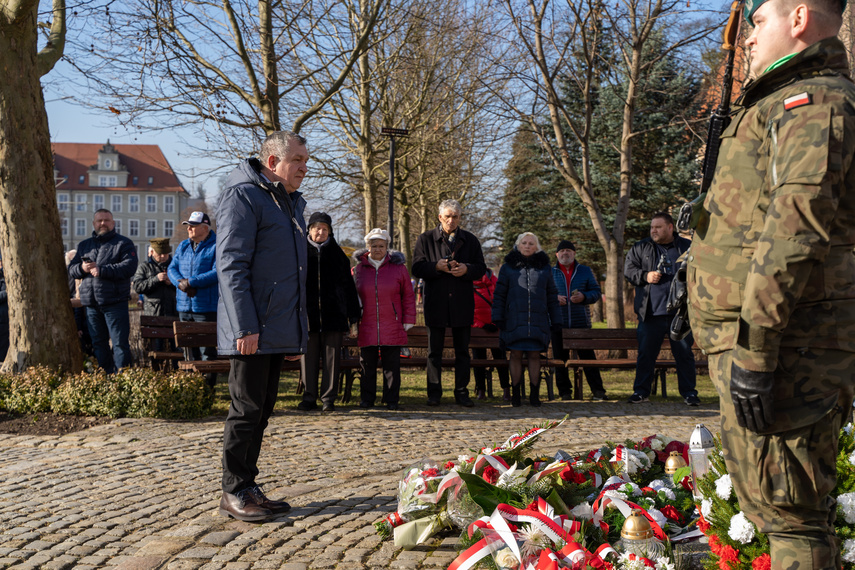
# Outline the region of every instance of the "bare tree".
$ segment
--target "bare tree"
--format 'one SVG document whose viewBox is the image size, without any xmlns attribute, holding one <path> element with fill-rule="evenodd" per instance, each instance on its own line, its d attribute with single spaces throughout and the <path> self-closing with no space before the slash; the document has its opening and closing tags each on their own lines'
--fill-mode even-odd
<svg viewBox="0 0 855 570">
<path fill-rule="evenodd" d="M 337 92 L 368 45 L 369 34 L 381 16 L 386 0 L 343 1 L 339 0 L 221 0 L 132 0 L 118 5 L 108 1 L 85 12 L 81 35 L 74 40 L 76 51 L 69 58 L 80 73 L 74 77 L 86 84 L 84 101 L 103 107 L 110 107 L 124 124 L 150 130 L 167 130 L 189 125 L 197 127 L 209 140 L 189 141 L 198 151 L 209 145 L 229 161 L 255 150 L 258 142 L 271 132 L 288 128 L 298 131 Z M 362 9 L 364 25 L 351 44 L 343 46 L 324 36 L 325 30 L 350 20 L 357 9 Z M 302 85 L 322 73 L 327 82 L 307 100 Z M 300 61 L 310 60 L 313 65 L 298 73 Z"/>
<path fill-rule="evenodd" d="M 357 205 L 363 214 L 362 225 L 365 229 L 385 225 L 389 164 L 389 139 L 380 136 L 381 127 L 404 127 L 410 129 L 409 137 L 397 139 L 395 196 L 397 247 L 409 253 L 412 236 L 435 222 L 434 206 L 444 197 L 454 197 L 464 202 L 476 200 L 485 171 L 486 160 L 501 129 L 494 116 L 487 113 L 491 95 L 478 78 L 489 62 L 484 59 L 485 23 L 491 20 L 482 16 L 490 5 L 473 6 L 457 1 L 418 0 L 391 3 L 385 19 L 372 36 L 371 49 L 362 56 L 350 81 L 319 116 L 318 124 L 335 143 L 319 158 L 329 179 L 350 189 L 351 196 L 359 196 L 359 205 L 351 199 L 344 202 L 350 207 Z M 355 21 L 344 35 L 356 36 L 361 28 L 359 21 Z M 414 219 L 420 225 L 417 230 L 411 226 Z M 321 86 L 327 81 L 318 77 Z"/>
<path fill-rule="evenodd" d="M 56 204 L 53 162 L 46 114 L 40 78 L 50 71 L 63 53 L 66 29 L 64 0 L 53 0 L 52 19 L 46 45 L 38 51 L 37 0 L 0 0 L 0 67 L 3 71 L 3 79 L 0 83 L 0 246 L 8 292 L 10 319 L 10 347 L 2 367 L 3 372 L 19 372 L 34 364 L 74 372 L 82 369 L 82 358 L 69 302 L 69 293 L 64 263 L 58 210 Z"/>
<path fill-rule="evenodd" d="M 515 78 L 520 88 L 513 97 L 505 97 L 505 104 L 534 131 L 552 163 L 571 189 L 578 194 L 589 215 L 598 240 L 606 256 L 607 272 L 606 288 L 607 318 L 610 328 L 624 328 L 623 284 L 624 237 L 632 187 L 633 142 L 638 133 L 634 129 L 637 101 L 648 75 L 659 60 L 707 37 L 715 27 L 688 17 L 682 0 L 619 0 L 615 3 L 598 0 L 502 0 L 515 32 L 512 44 L 519 47 L 517 58 L 508 60 L 506 73 Z M 614 89 L 623 101 L 621 137 L 611 143 L 620 154 L 620 190 L 615 204 L 602 203 L 591 175 L 591 124 L 595 98 L 599 89 Z M 654 35 L 670 28 L 673 33 L 664 48 L 654 51 L 647 49 Z M 568 101 L 562 96 L 565 83 L 573 86 L 581 101 Z"/>
</svg>

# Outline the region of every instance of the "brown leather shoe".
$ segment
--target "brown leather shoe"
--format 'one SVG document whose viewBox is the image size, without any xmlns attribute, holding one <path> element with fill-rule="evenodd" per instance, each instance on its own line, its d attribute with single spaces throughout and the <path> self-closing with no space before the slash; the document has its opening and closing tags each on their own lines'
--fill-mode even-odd
<svg viewBox="0 0 855 570">
<path fill-rule="evenodd" d="M 284 501 L 277 501 L 267 498 L 263 492 L 260 486 L 255 486 L 248 490 L 257 504 L 275 514 L 281 514 L 289 511 L 291 508 L 290 504 Z"/>
<path fill-rule="evenodd" d="M 219 509 L 219 514 L 225 516 L 229 516 L 238 520 L 249 522 L 256 522 L 265 520 L 273 515 L 272 511 L 258 504 L 255 500 L 254 496 L 247 488 L 235 494 L 223 492 Z"/>
</svg>

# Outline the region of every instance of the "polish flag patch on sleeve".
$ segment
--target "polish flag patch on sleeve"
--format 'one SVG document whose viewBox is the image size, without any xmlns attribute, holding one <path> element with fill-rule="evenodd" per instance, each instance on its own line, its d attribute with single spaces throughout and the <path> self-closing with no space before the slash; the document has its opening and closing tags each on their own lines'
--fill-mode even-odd
<svg viewBox="0 0 855 570">
<path fill-rule="evenodd" d="M 785 110 L 791 110 L 798 107 L 806 105 L 811 104 L 811 100 L 810 96 L 807 92 L 803 92 L 803 93 L 790 97 L 784 100 L 784 106 Z"/>
</svg>

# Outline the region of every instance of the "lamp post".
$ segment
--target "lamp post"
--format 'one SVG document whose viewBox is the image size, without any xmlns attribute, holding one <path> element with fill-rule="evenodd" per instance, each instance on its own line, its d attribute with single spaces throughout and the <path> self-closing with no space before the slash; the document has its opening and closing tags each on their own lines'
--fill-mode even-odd
<svg viewBox="0 0 855 570">
<path fill-rule="evenodd" d="M 381 135 L 390 137 L 389 183 L 388 204 L 388 209 L 387 230 L 391 239 L 394 240 L 394 194 L 395 164 L 396 136 L 408 136 L 408 129 L 386 127 L 381 128 Z"/>
</svg>

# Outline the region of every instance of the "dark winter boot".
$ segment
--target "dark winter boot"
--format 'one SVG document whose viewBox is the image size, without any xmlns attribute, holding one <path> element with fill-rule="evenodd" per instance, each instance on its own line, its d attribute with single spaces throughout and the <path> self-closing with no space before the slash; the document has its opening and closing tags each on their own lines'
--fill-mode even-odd
<svg viewBox="0 0 855 570">
<path fill-rule="evenodd" d="M 513 407 L 521 407 L 521 394 L 522 388 L 521 384 L 516 384 L 512 386 L 512 391 L 511 402 Z"/>
<path fill-rule="evenodd" d="M 537 384 L 532 383 L 530 386 L 531 390 L 529 398 L 530 405 L 534 407 L 541 407 L 541 402 L 539 396 L 539 383 Z"/>
</svg>

